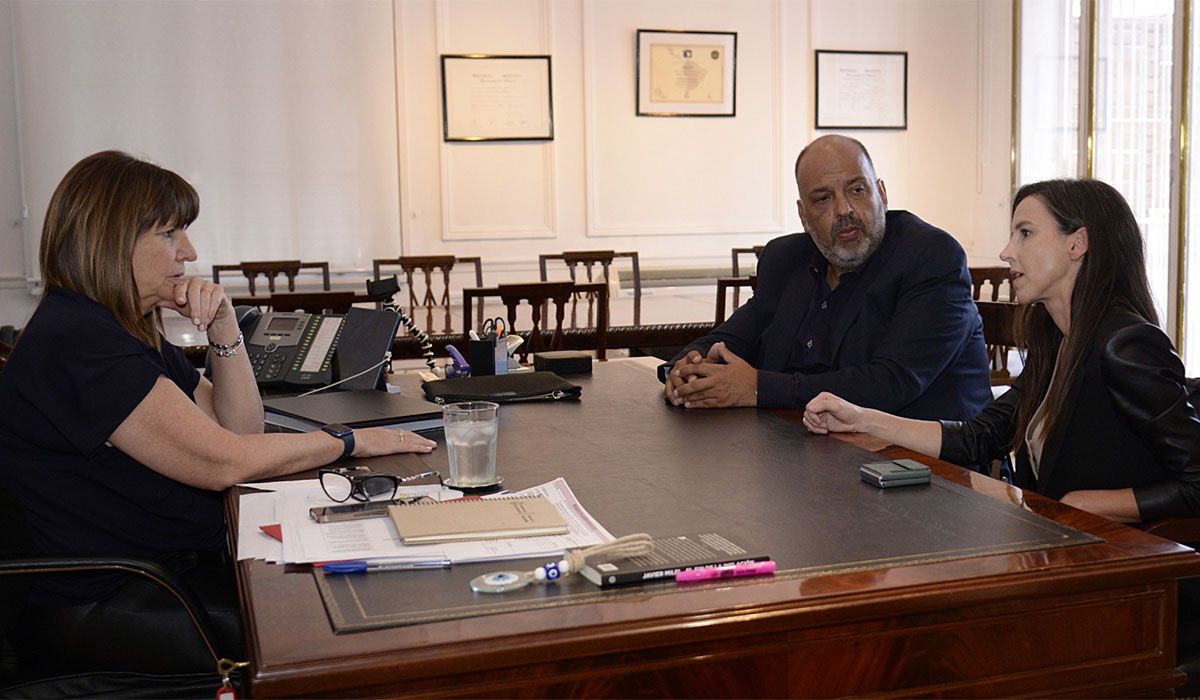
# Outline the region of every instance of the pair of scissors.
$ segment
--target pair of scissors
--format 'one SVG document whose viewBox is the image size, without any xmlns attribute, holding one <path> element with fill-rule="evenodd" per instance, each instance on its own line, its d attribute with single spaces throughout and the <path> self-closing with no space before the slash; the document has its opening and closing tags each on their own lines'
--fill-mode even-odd
<svg viewBox="0 0 1200 700">
<path fill-rule="evenodd" d="M 504 335 L 505 325 L 504 320 L 498 317 L 485 320 L 483 327 L 483 333 L 484 337 L 490 340 L 494 340 Z"/>
</svg>

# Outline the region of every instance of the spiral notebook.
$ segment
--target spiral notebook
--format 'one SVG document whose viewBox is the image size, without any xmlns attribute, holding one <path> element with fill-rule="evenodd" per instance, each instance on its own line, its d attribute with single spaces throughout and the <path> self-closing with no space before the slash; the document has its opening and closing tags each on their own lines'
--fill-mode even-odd
<svg viewBox="0 0 1200 700">
<path fill-rule="evenodd" d="M 468 499 L 438 502 L 424 502 L 390 508 L 390 514 L 403 544 L 418 544 L 567 534 L 568 526 L 553 504 L 545 496 L 516 496 L 496 499 Z"/>
</svg>

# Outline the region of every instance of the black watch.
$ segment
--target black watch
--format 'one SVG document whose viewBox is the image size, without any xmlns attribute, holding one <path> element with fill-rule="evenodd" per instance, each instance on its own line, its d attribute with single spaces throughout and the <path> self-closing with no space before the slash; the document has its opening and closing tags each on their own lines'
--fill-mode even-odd
<svg viewBox="0 0 1200 700">
<path fill-rule="evenodd" d="M 340 439 L 343 443 L 343 451 L 341 455 L 335 462 L 342 462 L 349 458 L 353 452 L 355 447 L 355 442 L 353 430 L 347 426 L 342 424 L 329 424 L 322 427 L 321 430 L 334 437 Z"/>
</svg>

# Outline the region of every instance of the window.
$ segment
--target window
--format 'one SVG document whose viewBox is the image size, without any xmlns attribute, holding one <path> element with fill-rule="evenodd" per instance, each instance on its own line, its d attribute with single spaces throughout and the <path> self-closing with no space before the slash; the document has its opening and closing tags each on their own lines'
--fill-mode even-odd
<svg viewBox="0 0 1200 700">
<path fill-rule="evenodd" d="M 1076 176 L 1079 156 L 1079 52 L 1080 0 L 1039 0 L 1021 2 L 1020 7 L 1020 123 L 1018 185 L 1047 179 Z"/>
<path fill-rule="evenodd" d="M 1170 252 L 1172 241 L 1170 226 L 1172 131 L 1172 84 L 1174 3 L 1170 0 L 1098 0 L 1094 134 L 1094 176 L 1112 185 L 1125 196 L 1141 228 L 1145 243 L 1147 273 L 1161 323 L 1166 327 L 1170 305 Z"/>
<path fill-rule="evenodd" d="M 1174 69 L 1179 58 L 1175 24 L 1181 20 L 1175 0 L 1019 0 L 1019 86 L 1018 185 L 1043 179 L 1089 175 L 1111 184 L 1125 196 L 1144 233 L 1147 274 L 1162 327 L 1176 332 L 1174 315 L 1179 286 L 1173 283 L 1177 234 L 1172 223 L 1172 197 L 1176 188 L 1175 156 L 1179 127 L 1173 110 L 1177 87 Z M 1192 145 L 1188 155 L 1186 223 L 1188 231 L 1200 226 L 1200 156 Z M 1178 333 L 1186 365 L 1194 375 L 1200 367 L 1200 315 L 1192 313 Z M 1188 255 L 1184 291 L 1200 289 L 1200 246 L 1193 246 Z M 1190 101 L 1188 134 L 1200 135 L 1200 104 Z M 1200 25 L 1194 17 L 1190 36 L 1192 65 L 1200 56 Z M 1185 95 L 1191 100 L 1200 72 L 1193 67 Z M 1091 53 L 1084 51 L 1094 27 L 1095 47 Z"/>
</svg>

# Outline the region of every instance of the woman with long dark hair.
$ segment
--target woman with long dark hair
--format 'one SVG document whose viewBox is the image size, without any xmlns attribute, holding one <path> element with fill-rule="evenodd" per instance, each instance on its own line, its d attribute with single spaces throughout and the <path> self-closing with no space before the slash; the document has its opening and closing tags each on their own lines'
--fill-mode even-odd
<svg viewBox="0 0 1200 700">
<path fill-rule="evenodd" d="M 814 433 L 857 431 L 872 434 L 904 447 L 959 464 L 980 464 L 1016 451 L 1015 484 L 1120 522 L 1200 515 L 1200 417 L 1190 398 L 1183 366 L 1168 337 L 1159 328 L 1146 277 L 1141 233 L 1127 202 L 1114 188 L 1095 179 L 1045 181 L 1022 186 L 1013 200 L 1010 240 L 999 256 L 1011 267 L 1011 285 L 1022 307 L 1016 334 L 1028 350 L 1023 371 L 1010 389 L 971 421 L 916 421 L 856 406 L 830 394 L 821 394 L 808 404 L 803 423 Z"/>
</svg>

